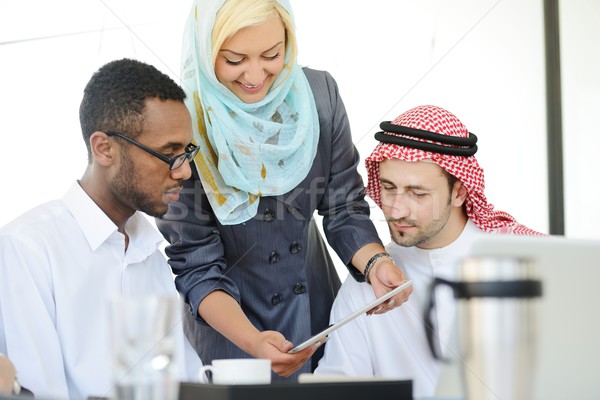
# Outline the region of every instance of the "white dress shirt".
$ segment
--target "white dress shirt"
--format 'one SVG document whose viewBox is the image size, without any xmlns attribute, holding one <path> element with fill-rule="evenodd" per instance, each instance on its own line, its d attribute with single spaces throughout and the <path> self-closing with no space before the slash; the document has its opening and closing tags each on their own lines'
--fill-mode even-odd
<svg viewBox="0 0 600 400">
<path fill-rule="evenodd" d="M 413 282 L 413 292 L 408 301 L 401 306 L 382 315 L 360 316 L 331 334 L 325 346 L 325 353 L 314 374 L 326 374 L 360 376 L 374 376 L 398 379 L 413 379 L 413 397 L 434 396 L 440 372 L 441 363 L 433 358 L 426 337 L 423 319 L 429 293 L 429 286 L 435 276 L 454 281 L 457 277 L 457 262 L 467 254 L 474 239 L 483 233 L 469 220 L 459 238 L 445 248 L 425 250 L 414 247 L 402 247 L 394 243 L 387 244 L 386 249 L 399 267 Z M 343 284 L 332 307 L 331 322 L 336 322 L 375 299 L 372 287 L 365 283 L 359 283 L 349 276 Z M 449 339 L 454 325 L 455 307 L 452 291 L 444 285 L 436 288 L 436 311 L 433 315 L 438 330 L 440 345 L 443 352 L 448 351 Z"/>
<path fill-rule="evenodd" d="M 8 355 L 16 367 L 21 384 L 40 398 L 83 399 L 89 396 L 112 396 L 113 379 L 111 365 L 108 307 L 110 298 L 116 294 L 138 295 L 153 294 L 177 296 L 172 273 L 158 247 L 163 238 L 142 214 L 136 213 L 126 223 L 129 240 L 126 252 L 124 235 L 118 232 L 116 226 L 80 187 L 76 182 L 61 200 L 52 201 L 36 207 L 0 229 L 0 351 Z M 189 377 L 194 377 L 201 363 L 180 329 L 178 348 L 180 368 Z"/>
</svg>

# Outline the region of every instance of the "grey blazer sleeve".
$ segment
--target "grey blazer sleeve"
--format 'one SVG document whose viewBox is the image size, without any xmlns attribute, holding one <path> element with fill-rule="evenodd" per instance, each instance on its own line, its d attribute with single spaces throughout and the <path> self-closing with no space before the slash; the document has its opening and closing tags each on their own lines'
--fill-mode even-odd
<svg viewBox="0 0 600 400">
<path fill-rule="evenodd" d="M 370 218 L 369 206 L 365 199 L 364 185 L 362 179 L 357 170 L 357 166 L 360 159 L 359 154 L 353 143 L 348 117 L 336 83 L 332 76 L 327 72 L 313 70 L 306 68 L 304 70 L 311 86 L 319 112 L 321 135 L 326 135 L 332 139 L 324 142 L 330 148 L 319 151 L 329 151 L 329 176 L 324 195 L 317 207 L 319 214 L 323 216 L 323 227 L 328 242 L 348 268 L 351 275 L 359 281 L 363 281 L 364 277 L 351 263 L 352 258 L 358 249 L 369 243 L 382 243 Z"/>
<path fill-rule="evenodd" d="M 215 218 L 199 179 L 191 179 L 183 182 L 184 188 L 180 195 L 179 201 L 170 205 L 168 213 L 161 219 L 156 219 L 157 226 L 170 245 L 164 249 L 175 277 L 176 287 L 190 306 L 190 311 L 198 321 L 202 321 L 198 316 L 197 311 L 199 304 L 207 295 L 216 290 L 223 290 L 240 302 L 240 294 L 236 284 L 223 273 L 226 268 L 226 262 L 224 256 L 224 249 Z"/>
</svg>

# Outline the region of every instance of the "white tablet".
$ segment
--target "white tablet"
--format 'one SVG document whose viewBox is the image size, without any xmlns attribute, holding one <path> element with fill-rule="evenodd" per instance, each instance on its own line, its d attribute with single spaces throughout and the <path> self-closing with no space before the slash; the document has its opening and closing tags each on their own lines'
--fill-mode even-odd
<svg viewBox="0 0 600 400">
<path fill-rule="evenodd" d="M 374 308 L 400 292 L 412 285 L 412 281 L 410 280 L 396 288 L 361 308 L 355 311 L 338 322 L 331 325 L 319 333 L 313 336 L 304 342 L 287 352 L 289 353 L 296 353 L 317 342 L 323 339 L 332 332 L 359 316 Z"/>
</svg>

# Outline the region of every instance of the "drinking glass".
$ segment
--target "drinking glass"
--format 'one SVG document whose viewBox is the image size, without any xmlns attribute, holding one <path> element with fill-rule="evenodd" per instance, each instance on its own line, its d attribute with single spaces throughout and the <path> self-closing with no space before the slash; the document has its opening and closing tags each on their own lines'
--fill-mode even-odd
<svg viewBox="0 0 600 400">
<path fill-rule="evenodd" d="M 179 317 L 177 297 L 145 295 L 141 296 L 117 296 L 111 299 L 110 310 L 111 341 L 115 391 L 117 400 L 177 400 L 179 385 L 174 357 L 175 341 L 175 331 Z"/>
</svg>

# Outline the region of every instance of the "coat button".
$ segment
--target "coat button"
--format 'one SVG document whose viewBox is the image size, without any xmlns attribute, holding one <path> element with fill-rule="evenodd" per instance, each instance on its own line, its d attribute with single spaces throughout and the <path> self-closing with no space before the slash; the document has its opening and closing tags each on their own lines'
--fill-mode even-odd
<svg viewBox="0 0 600 400">
<path fill-rule="evenodd" d="M 280 257 L 279 253 L 278 253 L 274 251 L 270 254 L 269 259 L 269 263 L 272 264 L 276 263 L 279 261 Z"/>
<path fill-rule="evenodd" d="M 271 301 L 272 305 L 275 305 L 279 304 L 282 300 L 281 295 L 277 293 L 276 293 L 272 296 Z"/>
<path fill-rule="evenodd" d="M 301 249 L 301 245 L 297 242 L 293 242 L 290 246 L 290 251 L 293 255 L 294 254 L 298 253 Z"/>
<path fill-rule="evenodd" d="M 293 292 L 294 294 L 299 295 L 305 293 L 306 290 L 304 285 L 300 283 L 296 283 L 293 288 Z"/>
<path fill-rule="evenodd" d="M 276 217 L 275 213 L 269 209 L 266 209 L 264 213 L 263 220 L 266 222 L 272 222 Z"/>
</svg>

